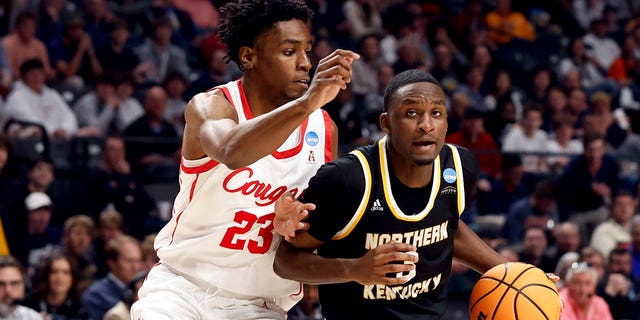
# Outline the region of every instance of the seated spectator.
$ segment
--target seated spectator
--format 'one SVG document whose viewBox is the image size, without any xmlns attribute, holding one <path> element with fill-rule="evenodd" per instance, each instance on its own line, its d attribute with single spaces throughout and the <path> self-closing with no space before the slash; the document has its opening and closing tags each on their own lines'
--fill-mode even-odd
<svg viewBox="0 0 640 320">
<path fill-rule="evenodd" d="M 535 32 L 533 27 L 522 13 L 512 11 L 511 4 L 511 0 L 497 0 L 495 10 L 490 12 L 486 16 L 486 22 L 489 27 L 489 38 L 497 44 L 502 44 L 510 42 L 514 38 L 530 41 L 535 41 Z"/>
<path fill-rule="evenodd" d="M 549 180 L 540 180 L 535 186 L 533 194 L 529 197 L 520 199 L 512 204 L 507 214 L 503 232 L 504 236 L 513 243 L 518 243 L 524 238 L 525 230 L 534 227 L 550 232 L 553 227 L 557 224 L 559 220 L 556 206 L 555 195 L 553 191 L 553 181 Z"/>
<path fill-rule="evenodd" d="M 512 86 L 511 76 L 509 74 L 506 70 L 497 70 L 494 77 L 489 84 L 489 94 L 485 98 L 485 102 L 489 109 L 495 111 L 499 104 L 505 104 L 508 100 L 516 109 L 517 113 L 521 114 L 523 109 L 522 102 L 524 98 L 524 93 L 520 92 L 520 90 Z"/>
<path fill-rule="evenodd" d="M 637 293 L 640 292 L 640 280 L 632 275 L 631 271 L 632 267 L 631 256 L 631 252 L 625 248 L 616 248 L 610 252 L 608 262 L 607 271 L 598 286 L 598 295 L 603 297 L 608 304 L 612 314 L 615 319 L 631 319 L 639 314 L 640 308 L 640 298 Z"/>
<path fill-rule="evenodd" d="M 469 108 L 470 104 L 469 98 L 463 92 L 458 92 L 454 93 L 450 100 L 450 106 L 447 115 L 448 128 L 447 135 L 462 129 L 462 123 L 466 112 Z"/>
<path fill-rule="evenodd" d="M 104 70 L 118 75 L 132 72 L 136 76 L 140 71 L 140 61 L 132 48 L 127 44 L 130 36 L 129 26 L 127 22 L 116 18 L 108 24 L 109 36 L 109 40 L 107 43 L 97 44 L 100 49 L 97 53 L 98 58 Z"/>
<path fill-rule="evenodd" d="M 600 91 L 593 94 L 590 99 L 591 107 L 585 115 L 584 122 L 584 132 L 593 132 L 605 135 L 606 142 L 614 148 L 618 148 L 626 139 L 630 128 L 630 124 L 626 115 L 622 108 L 612 110 L 612 97 L 607 93 Z"/>
<path fill-rule="evenodd" d="M 56 254 L 47 257 L 42 261 L 33 278 L 34 293 L 26 299 L 25 305 L 39 312 L 48 319 L 88 319 L 89 315 L 79 299 L 79 293 L 77 285 L 77 275 L 69 259 L 63 255 Z"/>
<path fill-rule="evenodd" d="M 49 63 L 49 56 L 45 44 L 35 37 L 38 21 L 36 13 L 25 11 L 18 14 L 16 18 L 16 22 L 13 32 L 3 38 L 2 43 L 14 79 L 19 79 L 24 77 L 21 69 L 24 62 L 36 59 L 40 61 L 42 65 L 43 75 L 45 79 L 53 76 L 53 71 Z"/>
<path fill-rule="evenodd" d="M 25 200 L 25 206 L 27 210 L 27 229 L 25 233 L 26 248 L 28 253 L 28 268 L 29 274 L 33 274 L 33 272 L 39 263 L 41 259 L 49 255 L 60 246 L 61 234 L 60 230 L 50 224 L 52 210 L 51 209 L 52 203 L 50 198 L 45 193 L 39 192 L 32 192 Z"/>
<path fill-rule="evenodd" d="M 565 285 L 564 280 L 566 279 L 566 275 L 568 271 L 572 264 L 579 261 L 579 254 L 576 252 L 566 252 L 565 254 L 561 255 L 559 259 L 555 269 L 554 274 L 561 278 L 560 280 L 554 283 L 558 289 L 562 289 Z"/>
<path fill-rule="evenodd" d="M 480 214 L 497 214 L 506 215 L 512 204 L 521 199 L 529 196 L 531 192 L 527 186 L 523 183 L 524 168 L 519 154 L 505 154 L 502 158 L 502 165 L 500 178 L 491 181 L 489 189 L 484 189 L 479 186 L 477 203 Z"/>
<path fill-rule="evenodd" d="M 110 271 L 108 275 L 96 281 L 86 290 L 82 296 L 82 302 L 88 310 L 92 319 L 102 319 L 105 313 L 123 299 L 126 290 L 126 286 L 142 268 L 140 246 L 137 240 L 128 236 L 124 235 L 111 240 L 107 245 L 105 250 L 106 256 L 106 261 Z"/>
<path fill-rule="evenodd" d="M 141 249 L 142 257 L 144 268 L 148 273 L 153 267 L 159 263 L 159 259 L 156 252 L 154 245 L 155 240 L 157 233 L 152 233 L 145 236 L 141 244 Z"/>
<path fill-rule="evenodd" d="M 538 66 L 532 71 L 531 78 L 531 82 L 528 88 L 526 93 L 527 101 L 540 104 L 544 104 L 546 102 L 549 89 L 551 85 L 551 71 L 548 67 L 544 66 Z"/>
<path fill-rule="evenodd" d="M 142 170 L 153 170 L 162 167 L 174 166 L 178 164 L 179 145 L 178 134 L 172 124 L 164 119 L 164 114 L 166 109 L 167 97 L 166 93 L 162 87 L 155 86 L 149 89 L 146 94 L 144 104 L 145 114 L 139 118 L 126 128 L 123 134 L 129 141 L 127 143 L 127 153 L 133 166 Z M 154 143 L 147 140 L 148 138 L 163 140 Z M 145 140 L 134 141 L 136 138 Z"/>
<path fill-rule="evenodd" d="M 94 44 L 104 43 L 108 42 L 108 26 L 117 16 L 111 11 L 109 5 L 108 7 L 105 0 L 86 0 L 82 2 L 84 9 L 85 31 L 89 34 Z"/>
<path fill-rule="evenodd" d="M 22 300 L 25 296 L 25 275 L 23 265 L 16 259 L 9 255 L 0 256 L 0 282 L 5 287 L 0 292 L 0 301 L 2 301 L 2 312 L 1 316 L 3 319 L 30 320 L 44 320 L 42 315 L 30 308 L 17 304 L 18 301 Z"/>
<path fill-rule="evenodd" d="M 156 208 L 155 201 L 146 193 L 137 177 L 132 174 L 131 166 L 127 161 L 124 141 L 121 137 L 111 136 L 106 138 L 102 156 L 103 162 L 103 168 L 98 172 L 91 185 L 89 194 L 92 212 L 102 212 L 110 203 L 121 216 L 120 220 L 114 216 L 108 219 L 109 230 L 107 236 L 117 233 L 119 228 L 131 235 L 140 238 L 147 234 L 158 230 L 149 226 L 150 213 Z M 104 242 L 110 237 L 103 237 Z"/>
<path fill-rule="evenodd" d="M 81 127 L 95 127 L 99 129 L 103 136 L 114 133 L 120 133 L 129 125 L 144 113 L 142 106 L 130 97 L 133 101 L 122 100 L 120 95 L 116 91 L 116 80 L 110 76 L 102 76 L 97 78 L 95 90 L 85 94 L 75 104 L 74 111 Z"/>
<path fill-rule="evenodd" d="M 559 290 L 560 297 L 563 302 L 563 307 L 560 319 L 567 320 L 598 319 L 607 320 L 612 320 L 613 318 L 606 302 L 602 297 L 596 295 L 597 276 L 597 272 L 585 262 L 578 263 L 576 262 L 570 267 L 564 280 L 565 287 Z"/>
<path fill-rule="evenodd" d="M 356 97 L 356 101 L 363 98 L 366 94 L 379 92 L 377 76 L 379 66 L 383 63 L 381 52 L 379 36 L 375 34 L 370 34 L 362 37 L 359 41 L 360 59 L 354 61 L 352 67 L 351 88 L 353 93 Z"/>
<path fill-rule="evenodd" d="M 605 258 L 608 258 L 610 252 L 620 244 L 629 244 L 631 241 L 631 233 L 632 219 L 637 206 L 637 199 L 630 193 L 622 188 L 613 198 L 610 207 L 610 215 L 608 220 L 598 225 L 591 236 L 590 245 L 601 252 Z"/>
<path fill-rule="evenodd" d="M 531 226 L 526 229 L 522 241 L 522 245 L 519 254 L 521 262 L 532 264 L 546 272 L 551 272 L 555 270 L 555 266 L 552 260 L 545 255 L 548 245 L 548 241 L 545 232 L 546 229 L 535 226 Z"/>
<path fill-rule="evenodd" d="M 605 206 L 606 199 L 617 192 L 620 184 L 619 179 L 619 168 L 616 160 L 606 154 L 606 143 L 603 135 L 595 134 L 588 134 L 583 138 L 584 153 L 571 161 L 559 179 L 557 187 L 560 212 L 564 215 L 561 219 L 568 219 L 576 223 L 580 228 L 582 243 L 587 243 L 595 227 L 607 219 L 608 211 Z"/>
<path fill-rule="evenodd" d="M 476 66 L 472 66 L 467 69 L 464 83 L 458 85 L 454 93 L 463 93 L 469 98 L 470 102 L 470 107 L 477 110 L 481 112 L 488 112 L 492 111 L 489 106 L 485 101 L 484 97 L 484 93 L 481 91 L 481 87 L 484 76 L 484 73 L 480 67 Z"/>
<path fill-rule="evenodd" d="M 546 255 L 552 259 L 554 264 L 557 264 L 560 258 L 567 253 L 572 252 L 578 253 L 581 247 L 580 236 L 578 226 L 574 223 L 568 221 L 559 224 L 554 227 L 552 231 L 552 235 L 554 242 L 547 250 Z"/>
<path fill-rule="evenodd" d="M 8 97 L 3 112 L 5 117 L 9 119 L 15 119 L 43 125 L 47 133 L 51 138 L 56 139 L 67 140 L 77 133 L 80 135 L 83 132 L 77 132 L 78 128 L 77 121 L 73 112 L 66 102 L 59 93 L 45 85 L 45 68 L 42 61 L 35 59 L 27 60 L 20 66 L 20 74 L 22 74 L 22 81 L 17 82 Z"/>
<path fill-rule="evenodd" d="M 154 20 L 151 38 L 146 40 L 143 44 L 136 49 L 136 53 L 140 61 L 143 61 L 143 83 L 154 85 L 161 84 L 164 80 L 167 74 L 174 72 L 180 72 L 186 79 L 190 74 L 190 70 L 187 61 L 186 53 L 181 48 L 171 44 L 172 25 L 170 20 L 167 16 Z"/>
<path fill-rule="evenodd" d="M 560 155 L 547 157 L 547 161 L 553 173 L 561 174 L 564 170 L 567 164 L 571 161 L 572 157 L 578 156 L 583 153 L 583 146 L 581 141 L 577 139 L 573 139 L 574 130 L 573 123 L 573 117 L 567 115 L 558 117 L 555 119 L 553 127 L 553 134 L 550 138 L 547 144 L 547 152 L 551 153 L 562 154 Z"/>
<path fill-rule="evenodd" d="M 108 268 L 104 259 L 105 255 L 105 245 L 111 240 L 125 233 L 122 226 L 123 220 L 122 215 L 110 205 L 101 212 L 97 220 L 98 222 L 98 232 L 93 245 L 96 254 L 97 276 L 102 277 L 108 273 Z"/>
<path fill-rule="evenodd" d="M 163 87 L 167 94 L 166 111 L 165 109 L 164 118 L 168 121 L 173 124 L 178 134 L 181 136 L 184 130 L 185 122 L 184 113 L 187 103 L 183 97 L 187 86 L 187 82 L 183 76 L 179 73 L 174 72 L 167 75 L 163 83 Z"/>
<path fill-rule="evenodd" d="M 433 64 L 430 72 L 441 84 L 446 93 L 449 97 L 456 89 L 460 82 L 458 76 L 462 63 L 458 62 L 459 60 L 455 59 L 451 50 L 446 44 L 439 43 L 433 48 L 434 54 Z"/>
<path fill-rule="evenodd" d="M 93 221 L 89 216 L 83 215 L 76 215 L 66 219 L 63 229 L 63 249 L 64 253 L 69 260 L 73 268 L 77 273 L 75 281 L 80 293 L 82 292 L 95 280 L 97 271 L 95 253 L 92 246 L 95 235 L 95 226 Z"/>
<path fill-rule="evenodd" d="M 590 27 L 590 32 L 583 37 L 585 45 L 588 49 L 586 54 L 592 56 L 591 62 L 592 61 L 600 68 L 607 72 L 616 58 L 620 56 L 621 52 L 621 48 L 614 40 L 607 36 L 607 31 L 605 21 L 602 19 L 597 19 L 592 21 Z"/>
<path fill-rule="evenodd" d="M 606 77 L 606 70 L 600 67 L 599 63 L 595 56 L 585 48 L 585 44 L 584 39 L 580 37 L 575 37 L 569 45 L 569 55 L 561 60 L 556 69 L 556 72 L 559 78 L 564 78 L 570 70 L 577 70 L 581 76 L 580 78 L 580 82 L 583 87 L 590 90 L 603 83 Z"/>
<path fill-rule="evenodd" d="M 484 124 L 484 114 L 474 109 L 467 109 L 463 118 L 461 130 L 452 133 L 446 137 L 446 142 L 451 143 L 470 149 L 476 156 L 480 165 L 481 173 L 486 174 L 490 179 L 495 179 L 501 171 L 501 156 L 497 145 L 492 136 L 485 131 Z"/>
<path fill-rule="evenodd" d="M 51 63 L 57 75 L 57 79 L 59 83 L 77 93 L 84 91 L 86 85 L 94 85 L 96 77 L 101 75 L 103 71 L 101 64 L 97 57 L 90 35 L 83 30 L 84 24 L 83 18 L 76 13 L 65 18 L 65 26 L 62 38 L 52 40 L 48 45 L 48 51 L 50 55 Z"/>
<path fill-rule="evenodd" d="M 199 78 L 192 82 L 185 93 L 185 98 L 189 100 L 198 93 L 207 91 L 212 88 L 225 83 L 232 79 L 229 70 L 229 66 L 225 61 L 226 52 L 223 48 L 219 48 L 213 50 L 206 60 L 206 67 L 203 73 L 199 77 Z"/>
<path fill-rule="evenodd" d="M 378 5 L 376 1 L 346 0 L 342 7 L 349 31 L 352 39 L 360 39 L 366 35 L 374 33 L 381 34 L 382 32 L 382 18 L 378 9 Z"/>
<path fill-rule="evenodd" d="M 103 320 L 131 320 L 130 310 L 131 306 L 134 302 L 138 300 L 138 291 L 141 287 L 148 273 L 147 271 L 142 271 L 137 273 L 127 285 L 124 297 L 114 306 L 105 313 Z"/>
<path fill-rule="evenodd" d="M 502 147 L 502 152 L 545 152 L 547 147 L 548 137 L 546 133 L 541 129 L 542 123 L 542 107 L 537 104 L 529 104 L 524 108 L 522 119 L 519 125 L 514 125 L 505 135 Z M 532 173 L 543 173 L 548 170 L 545 157 L 537 155 L 523 155 L 522 159 L 525 172 Z"/>
<path fill-rule="evenodd" d="M 606 262 L 602 254 L 597 250 L 588 246 L 583 248 L 580 252 L 580 261 L 586 262 L 589 266 L 595 270 L 598 275 L 598 283 L 601 281 L 605 274 Z"/>
</svg>

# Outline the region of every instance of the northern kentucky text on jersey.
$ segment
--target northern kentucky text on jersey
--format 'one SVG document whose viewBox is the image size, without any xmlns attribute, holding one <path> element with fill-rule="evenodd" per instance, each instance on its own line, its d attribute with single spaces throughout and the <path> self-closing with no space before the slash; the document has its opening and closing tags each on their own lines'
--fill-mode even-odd
<svg viewBox="0 0 640 320">
<path fill-rule="evenodd" d="M 259 180 L 250 180 L 253 175 L 253 171 L 249 166 L 232 171 L 224 180 L 223 185 L 224 190 L 230 193 L 241 193 L 248 196 L 251 195 L 256 199 L 255 204 L 259 206 L 267 206 L 272 204 L 287 191 L 287 187 L 283 185 L 274 188 L 270 183 L 266 183 Z M 298 195 L 298 188 L 293 188 L 289 190 L 295 199 Z"/>
<path fill-rule="evenodd" d="M 365 248 L 368 250 L 376 248 L 378 246 L 386 243 L 392 241 L 400 243 L 404 243 L 411 244 L 417 247 L 420 247 L 432 244 L 443 240 L 448 239 L 448 229 L 447 231 L 448 221 L 446 221 L 441 224 L 413 231 L 402 233 L 366 233 Z"/>
<path fill-rule="evenodd" d="M 441 281 L 442 275 L 441 273 L 433 277 L 420 282 L 413 283 L 402 286 L 390 286 L 375 284 L 377 285 L 364 285 L 363 298 L 369 300 L 380 299 L 387 300 L 404 299 L 415 298 L 420 294 L 428 292 L 437 288 Z"/>
</svg>

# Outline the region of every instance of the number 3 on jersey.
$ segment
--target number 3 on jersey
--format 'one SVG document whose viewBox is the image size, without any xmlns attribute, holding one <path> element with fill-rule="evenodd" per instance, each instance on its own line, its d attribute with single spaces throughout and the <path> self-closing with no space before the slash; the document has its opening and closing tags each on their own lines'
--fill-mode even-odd
<svg viewBox="0 0 640 320">
<path fill-rule="evenodd" d="M 219 246 L 234 250 L 244 250 L 246 246 L 250 253 L 257 254 L 263 254 L 267 252 L 271 245 L 273 238 L 272 230 L 274 229 L 273 222 L 276 213 L 272 213 L 259 217 L 251 213 L 244 211 L 237 211 L 233 220 L 242 226 L 228 228 L 221 241 Z M 258 236 L 262 238 L 262 243 L 255 240 L 250 240 L 240 239 L 236 236 L 242 235 L 250 231 L 255 223 L 261 225 L 259 228 Z"/>
</svg>

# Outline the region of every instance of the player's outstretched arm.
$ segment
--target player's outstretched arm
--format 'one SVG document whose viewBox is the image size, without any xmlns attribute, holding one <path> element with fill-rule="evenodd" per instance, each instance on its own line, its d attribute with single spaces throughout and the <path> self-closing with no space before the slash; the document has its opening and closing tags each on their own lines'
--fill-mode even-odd
<svg viewBox="0 0 640 320">
<path fill-rule="evenodd" d="M 494 250 L 473 232 L 463 221 L 459 221 L 459 226 L 454 238 L 454 257 L 476 271 L 482 274 L 496 265 L 509 262 L 508 260 Z"/>
<path fill-rule="evenodd" d="M 281 277 L 309 284 L 317 284 L 340 283 L 354 281 L 365 285 L 374 284 L 397 285 L 402 284 L 410 280 L 409 276 L 394 278 L 385 276 L 390 273 L 395 274 L 414 270 L 418 257 L 407 252 L 417 249 L 411 245 L 402 243 L 387 243 L 370 250 L 362 257 L 355 259 L 325 258 L 310 252 L 323 244 L 305 231 L 300 233 L 293 240 L 293 244 L 282 240 L 278 248 L 274 262 L 274 271 Z M 389 263 L 393 261 L 409 261 L 414 263 L 406 264 Z"/>
<path fill-rule="evenodd" d="M 210 157 L 232 169 L 243 167 L 251 164 L 276 150 L 287 138 L 310 114 L 335 98 L 338 92 L 346 87 L 351 80 L 351 63 L 360 56 L 352 51 L 338 49 L 321 60 L 308 89 L 304 95 L 279 107 L 272 111 L 239 124 L 233 108 L 221 93 L 205 93 L 195 96 L 189 103 L 185 112 L 186 124 L 185 136 L 187 141 L 196 140 L 203 150 L 189 150 L 183 147 L 183 155 L 193 158 L 206 155 Z"/>
</svg>

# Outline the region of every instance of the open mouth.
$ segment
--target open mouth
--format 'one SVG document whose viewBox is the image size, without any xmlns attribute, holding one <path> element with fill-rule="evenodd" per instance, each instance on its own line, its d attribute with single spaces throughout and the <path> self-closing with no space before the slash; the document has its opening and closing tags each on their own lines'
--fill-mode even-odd
<svg viewBox="0 0 640 320">
<path fill-rule="evenodd" d="M 300 83 L 305 85 L 309 85 L 309 81 L 310 82 L 308 79 L 300 79 L 302 80 L 298 80 L 294 82 Z"/>
<path fill-rule="evenodd" d="M 422 147 L 428 147 L 432 145 L 435 145 L 435 142 L 433 141 L 422 140 L 418 141 L 414 141 L 413 143 L 415 146 Z"/>
</svg>

